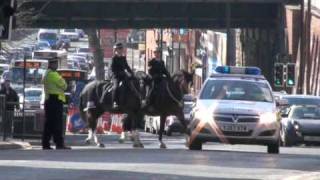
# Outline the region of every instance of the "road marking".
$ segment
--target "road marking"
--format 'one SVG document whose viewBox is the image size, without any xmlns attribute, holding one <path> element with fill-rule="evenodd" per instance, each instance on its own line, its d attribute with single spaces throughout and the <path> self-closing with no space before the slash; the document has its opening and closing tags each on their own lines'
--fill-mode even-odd
<svg viewBox="0 0 320 180">
<path fill-rule="evenodd" d="M 253 179 L 282 179 L 287 178 L 287 180 L 293 180 L 298 179 L 302 177 L 306 177 L 309 179 L 319 177 L 319 172 L 310 172 L 295 170 L 282 169 L 262 168 L 258 168 L 254 169 L 250 168 L 242 168 L 224 167 L 218 166 L 198 165 L 192 164 L 188 165 L 182 164 L 175 164 L 147 163 L 110 163 L 108 162 L 104 163 L 82 162 L 43 161 L 39 160 L 0 160 L 0 166 L 7 167 L 29 167 L 39 169 L 43 168 L 50 169 L 59 169 L 82 170 L 95 170 L 118 171 L 123 171 L 139 173 L 161 174 L 166 175 L 177 175 L 194 177 L 217 178 L 230 178 Z M 290 175 L 295 174 L 295 177 Z"/>
</svg>

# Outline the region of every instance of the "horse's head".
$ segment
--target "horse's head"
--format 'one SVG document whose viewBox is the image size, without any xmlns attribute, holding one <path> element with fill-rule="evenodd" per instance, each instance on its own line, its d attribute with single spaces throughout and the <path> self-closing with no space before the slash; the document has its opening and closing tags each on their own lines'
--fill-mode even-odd
<svg viewBox="0 0 320 180">
<path fill-rule="evenodd" d="M 183 70 L 179 71 L 178 73 L 174 74 L 173 78 L 173 82 L 179 87 L 183 94 L 185 94 L 189 93 L 189 85 L 192 85 L 193 81 L 193 74 Z"/>
</svg>

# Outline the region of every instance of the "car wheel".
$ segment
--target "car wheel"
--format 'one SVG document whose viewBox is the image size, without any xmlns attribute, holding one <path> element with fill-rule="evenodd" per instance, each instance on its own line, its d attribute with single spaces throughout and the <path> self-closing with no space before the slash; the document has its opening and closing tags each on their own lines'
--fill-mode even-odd
<svg viewBox="0 0 320 180">
<path fill-rule="evenodd" d="M 189 142 L 189 150 L 202 150 L 202 142 L 197 140 L 193 140 L 195 141 Z"/>
<path fill-rule="evenodd" d="M 286 130 L 283 126 L 280 131 L 281 137 L 281 144 L 284 146 L 289 147 L 293 145 L 292 141 L 288 134 L 287 130 Z"/>
<path fill-rule="evenodd" d="M 269 144 L 267 149 L 268 151 L 268 153 L 273 154 L 279 154 L 279 150 L 280 146 L 279 148 L 279 143 L 275 143 L 273 144 Z"/>
</svg>

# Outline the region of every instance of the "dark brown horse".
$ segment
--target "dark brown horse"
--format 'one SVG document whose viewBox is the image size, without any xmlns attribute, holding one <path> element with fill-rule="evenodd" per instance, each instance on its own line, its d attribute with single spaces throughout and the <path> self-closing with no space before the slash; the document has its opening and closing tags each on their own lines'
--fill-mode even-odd
<svg viewBox="0 0 320 180">
<path fill-rule="evenodd" d="M 152 100 L 151 101 L 150 106 L 144 109 L 144 113 L 147 115 L 156 116 L 160 116 L 160 129 L 158 133 L 159 136 L 160 148 L 166 148 L 165 144 L 162 140 L 162 135 L 164 131 L 164 127 L 165 123 L 167 117 L 171 115 L 175 115 L 180 121 L 183 126 L 184 126 L 185 130 L 187 129 L 183 111 L 183 96 L 188 93 L 189 87 L 192 83 L 193 74 L 189 73 L 185 71 L 180 71 L 172 76 L 172 79 L 168 79 L 164 78 L 154 86 L 152 92 L 150 96 Z"/>
<path fill-rule="evenodd" d="M 139 80 L 136 78 L 127 79 L 121 82 L 120 83 L 117 93 L 119 93 L 119 108 L 116 110 L 112 109 L 111 95 L 112 85 L 111 81 L 94 81 L 87 84 L 80 95 L 80 112 L 82 119 L 86 121 L 88 125 L 89 129 L 89 133 L 86 141 L 88 144 L 93 137 L 96 144 L 101 147 L 105 146 L 99 140 L 96 134 L 97 119 L 105 112 L 127 114 L 126 119 L 130 119 L 130 126 L 133 133 L 134 147 L 143 147 L 142 143 L 141 143 L 139 138 L 139 134 L 136 128 L 138 118 L 137 115 L 141 108 L 141 97 Z"/>
</svg>

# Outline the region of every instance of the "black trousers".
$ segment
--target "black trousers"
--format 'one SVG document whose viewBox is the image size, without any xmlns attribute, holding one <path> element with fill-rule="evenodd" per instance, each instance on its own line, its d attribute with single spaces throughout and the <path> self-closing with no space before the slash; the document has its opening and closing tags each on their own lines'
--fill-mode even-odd
<svg viewBox="0 0 320 180">
<path fill-rule="evenodd" d="M 59 100 L 57 95 L 49 95 L 49 99 L 46 99 L 44 109 L 45 107 L 45 115 L 46 119 L 44 124 L 44 128 L 42 136 L 42 147 L 46 148 L 50 146 L 50 141 L 52 136 L 54 141 L 56 145 L 56 147 L 63 147 L 64 145 L 63 127 L 63 102 Z"/>
</svg>

